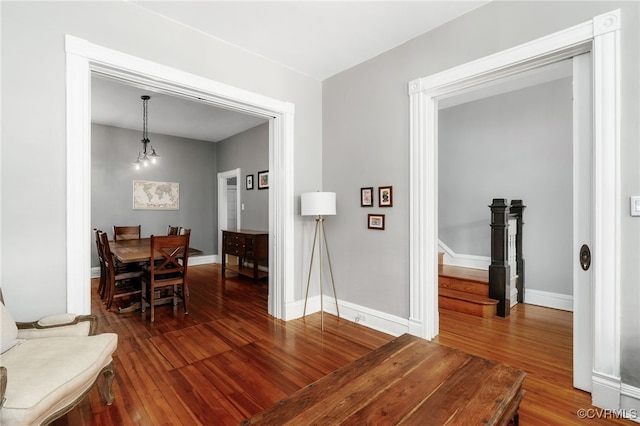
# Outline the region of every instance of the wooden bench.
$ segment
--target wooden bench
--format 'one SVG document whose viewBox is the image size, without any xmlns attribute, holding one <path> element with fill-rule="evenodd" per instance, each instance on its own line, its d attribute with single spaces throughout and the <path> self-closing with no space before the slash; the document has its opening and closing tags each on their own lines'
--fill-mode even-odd
<svg viewBox="0 0 640 426">
<path fill-rule="evenodd" d="M 522 371 L 409 335 L 405 334 L 304 388 L 255 416 L 240 423 L 242 425 L 265 425 L 342 424 L 372 425 L 387 424 L 428 425 L 502 425 L 518 423 L 518 408 L 524 393 L 522 386 L 526 374 Z"/>
</svg>

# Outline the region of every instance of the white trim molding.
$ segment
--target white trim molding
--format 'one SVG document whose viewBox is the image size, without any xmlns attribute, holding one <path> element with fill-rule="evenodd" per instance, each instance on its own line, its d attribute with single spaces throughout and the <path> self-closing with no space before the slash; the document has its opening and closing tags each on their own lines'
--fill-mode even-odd
<svg viewBox="0 0 640 426">
<path fill-rule="evenodd" d="M 557 293 L 549 292 L 527 288 L 525 292 L 525 298 L 524 303 L 556 309 L 568 311 L 573 311 L 573 296 Z"/>
<path fill-rule="evenodd" d="M 458 254 L 440 240 L 438 240 L 438 250 L 444 253 L 444 257 L 443 262 L 445 265 L 456 266 L 475 269 L 488 270 L 492 260 L 487 256 L 483 256 L 463 254 Z"/>
<path fill-rule="evenodd" d="M 634 387 L 623 383 L 621 386 L 621 409 L 624 410 L 623 413 L 625 415 L 631 420 L 635 421 L 636 423 L 640 423 L 640 388 Z"/>
<path fill-rule="evenodd" d="M 270 121 L 269 164 L 271 186 L 269 197 L 269 231 L 272 241 L 270 261 L 269 294 L 268 308 L 271 315 L 282 320 L 286 316 L 284 300 L 293 295 L 294 283 L 293 277 L 294 253 L 294 208 L 293 137 L 294 107 L 292 103 L 274 99 L 97 45 L 68 34 L 65 39 L 67 75 L 67 309 L 71 312 L 90 313 L 91 305 L 90 301 L 91 191 L 90 79 L 93 72 L 126 82 L 147 85 L 169 94 L 179 94 L 218 106 L 266 118 Z"/>
<path fill-rule="evenodd" d="M 345 319 L 352 322 L 357 323 L 369 328 L 395 336 L 398 336 L 408 332 L 409 325 L 407 319 L 338 299 L 338 305 L 341 319 Z M 332 295 L 323 295 L 323 300 L 324 312 L 337 316 L 335 301 Z M 311 312 L 315 314 L 320 312 L 320 294 L 307 298 L 307 312 Z M 304 300 L 298 300 L 293 305 L 293 310 L 298 313 L 297 317 L 303 317 L 304 305 Z"/>
<path fill-rule="evenodd" d="M 593 56 L 594 192 L 593 208 L 594 230 L 594 303 L 592 316 L 594 333 L 593 380 L 593 403 L 604 408 L 615 409 L 620 407 L 620 386 L 613 385 L 620 378 L 620 276 L 620 197 L 619 156 L 620 134 L 620 10 L 615 10 L 578 25 L 536 40 L 427 77 L 408 82 L 410 113 L 410 306 L 409 333 L 431 340 L 438 332 L 437 277 L 438 212 L 438 160 L 438 100 L 485 82 L 572 57 L 591 50 Z M 617 399 L 610 396 L 617 393 Z"/>
</svg>

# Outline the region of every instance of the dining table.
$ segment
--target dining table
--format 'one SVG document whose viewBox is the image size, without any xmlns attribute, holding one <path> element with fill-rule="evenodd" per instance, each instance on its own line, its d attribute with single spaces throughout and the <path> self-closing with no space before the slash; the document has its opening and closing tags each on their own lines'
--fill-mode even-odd
<svg viewBox="0 0 640 426">
<path fill-rule="evenodd" d="M 150 263 L 151 259 L 151 237 L 145 237 L 145 238 L 110 241 L 109 244 L 112 254 L 116 261 L 122 264 L 126 264 L 139 263 L 139 264 Z M 141 302 L 134 302 L 125 307 L 120 307 L 117 312 L 121 313 L 132 312 L 141 307 Z M 189 247 L 189 256 L 198 255 L 202 254 L 201 250 L 195 248 Z M 158 260 L 164 258 L 157 250 L 154 254 L 154 260 Z"/>
<path fill-rule="evenodd" d="M 145 238 L 113 241 L 109 242 L 112 254 L 115 257 L 116 261 L 124 264 L 131 263 L 139 263 L 150 262 L 150 246 L 151 240 L 150 236 Z M 202 254 L 201 250 L 195 248 L 189 247 L 189 256 L 198 255 Z M 154 254 L 154 260 L 161 259 L 162 255 L 158 252 Z"/>
</svg>

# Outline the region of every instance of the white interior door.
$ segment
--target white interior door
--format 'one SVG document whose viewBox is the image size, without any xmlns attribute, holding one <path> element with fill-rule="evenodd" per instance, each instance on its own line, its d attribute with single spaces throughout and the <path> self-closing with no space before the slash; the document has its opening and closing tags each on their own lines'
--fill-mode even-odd
<svg viewBox="0 0 640 426">
<path fill-rule="evenodd" d="M 591 53 L 586 53 L 573 58 L 573 142 L 574 164 L 573 177 L 574 181 L 573 226 L 574 257 L 573 276 L 573 299 L 574 303 L 573 316 L 573 386 L 588 392 L 592 392 L 593 350 L 593 298 L 592 293 L 593 263 L 598 259 L 591 259 L 591 264 L 587 271 L 583 269 L 580 255 L 582 246 L 586 244 L 592 251 L 592 232 L 593 228 L 592 195 L 593 188 L 592 179 L 593 174 L 592 137 L 592 98 Z"/>
<path fill-rule="evenodd" d="M 241 191 L 238 190 L 229 192 L 228 184 L 230 179 L 235 179 L 236 183 L 240 182 L 241 170 L 240 168 L 232 170 L 218 173 L 217 177 L 218 179 L 218 209 L 218 254 L 222 255 L 222 231 L 228 229 L 229 229 L 229 203 L 235 203 L 235 209 L 232 209 L 237 213 L 235 224 L 237 228 L 241 228 Z M 230 194 L 234 195 L 236 199 L 229 199 Z"/>
</svg>

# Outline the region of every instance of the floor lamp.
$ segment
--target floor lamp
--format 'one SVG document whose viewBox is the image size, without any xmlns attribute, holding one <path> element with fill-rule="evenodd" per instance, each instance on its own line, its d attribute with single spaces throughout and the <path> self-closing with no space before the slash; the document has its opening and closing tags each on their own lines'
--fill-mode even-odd
<svg viewBox="0 0 640 426">
<path fill-rule="evenodd" d="M 323 246 L 327 256 L 334 296 L 336 303 L 336 310 L 339 318 L 338 304 L 335 285 L 324 225 L 324 215 L 336 215 L 336 194 L 333 192 L 310 192 L 301 194 L 301 216 L 316 216 L 316 222 L 307 283 L 303 316 L 306 316 L 306 310 L 311 276 L 313 263 L 316 250 L 316 241 L 318 246 L 319 264 L 320 300 L 321 322 L 321 330 L 324 331 L 323 304 L 323 290 L 322 275 L 323 263 L 322 258 Z"/>
</svg>

